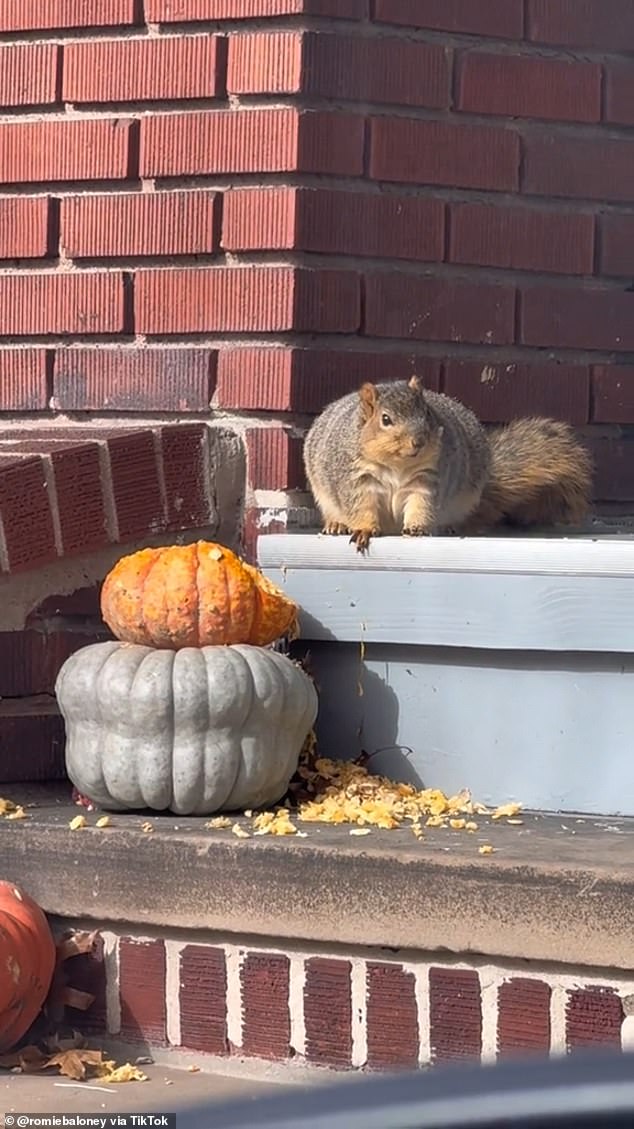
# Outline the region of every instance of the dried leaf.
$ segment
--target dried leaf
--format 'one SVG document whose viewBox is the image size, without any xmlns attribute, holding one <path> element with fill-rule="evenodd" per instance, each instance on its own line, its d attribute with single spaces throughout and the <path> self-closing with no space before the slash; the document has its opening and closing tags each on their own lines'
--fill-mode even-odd
<svg viewBox="0 0 634 1129">
<path fill-rule="evenodd" d="M 86 1011 L 95 1000 L 95 995 L 70 987 L 65 987 L 60 994 L 59 1000 L 64 1006 L 71 1007 L 77 1010 Z"/>
<path fill-rule="evenodd" d="M 98 931 L 74 931 L 60 940 L 56 946 L 58 962 L 62 962 L 75 956 L 93 952 L 95 947 L 98 936 Z"/>
<path fill-rule="evenodd" d="M 43 1069 L 58 1067 L 60 1075 L 76 1080 L 83 1080 L 86 1076 L 88 1066 L 99 1066 L 102 1060 L 102 1052 L 83 1049 L 71 1049 L 52 1055 L 44 1064 Z"/>
</svg>

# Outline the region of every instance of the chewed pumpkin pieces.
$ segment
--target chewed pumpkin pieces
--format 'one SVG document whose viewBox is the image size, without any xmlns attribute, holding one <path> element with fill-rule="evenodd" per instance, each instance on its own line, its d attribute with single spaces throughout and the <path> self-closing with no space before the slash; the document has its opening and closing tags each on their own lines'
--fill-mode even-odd
<svg viewBox="0 0 634 1129">
<path fill-rule="evenodd" d="M 102 617 L 119 641 L 172 649 L 223 644 L 247 643 L 264 647 L 286 633 L 295 634 L 298 608 L 277 586 L 227 548 L 212 542 L 200 541 L 189 545 L 145 549 L 120 559 L 104 581 L 101 594 Z"/>
</svg>

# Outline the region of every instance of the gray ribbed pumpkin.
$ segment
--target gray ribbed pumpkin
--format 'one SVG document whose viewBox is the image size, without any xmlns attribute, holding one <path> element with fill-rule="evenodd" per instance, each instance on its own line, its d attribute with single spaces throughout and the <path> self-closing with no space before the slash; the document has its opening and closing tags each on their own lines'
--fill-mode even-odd
<svg viewBox="0 0 634 1129">
<path fill-rule="evenodd" d="M 317 695 L 309 677 L 285 656 L 252 645 L 212 646 L 172 651 L 116 642 L 92 644 L 74 653 L 62 666 L 56 682 L 57 700 L 66 725 L 66 764 L 68 776 L 80 792 L 108 810 L 142 809 L 169 810 L 182 815 L 260 807 L 280 801 L 297 766 L 301 749 L 317 715 Z"/>
</svg>

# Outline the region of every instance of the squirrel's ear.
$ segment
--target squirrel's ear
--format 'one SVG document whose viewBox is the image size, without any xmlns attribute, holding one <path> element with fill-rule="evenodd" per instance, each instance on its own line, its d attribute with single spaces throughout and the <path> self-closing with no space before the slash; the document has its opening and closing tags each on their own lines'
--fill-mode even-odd
<svg viewBox="0 0 634 1129">
<path fill-rule="evenodd" d="M 375 409 L 377 401 L 377 394 L 375 385 L 369 382 L 363 384 L 359 392 L 360 401 L 363 414 L 369 420 Z"/>
<path fill-rule="evenodd" d="M 423 390 L 423 384 L 420 376 L 414 374 L 410 379 L 408 383 L 410 388 L 414 390 L 421 391 Z"/>
</svg>

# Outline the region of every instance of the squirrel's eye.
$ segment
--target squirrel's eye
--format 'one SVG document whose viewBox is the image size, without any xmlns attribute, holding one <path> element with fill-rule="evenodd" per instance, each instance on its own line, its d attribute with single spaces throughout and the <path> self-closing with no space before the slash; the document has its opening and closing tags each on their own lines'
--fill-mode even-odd
<svg viewBox="0 0 634 1129">
<path fill-rule="evenodd" d="M 387 427 L 392 426 L 393 421 L 389 415 L 383 412 L 381 419 L 382 426 Z"/>
</svg>

